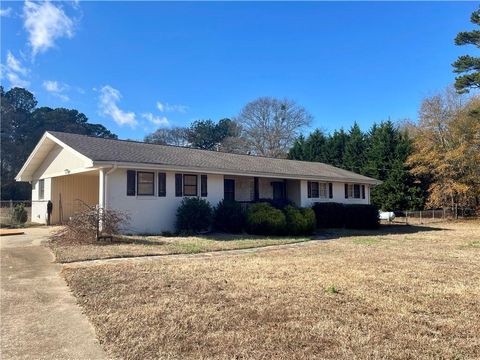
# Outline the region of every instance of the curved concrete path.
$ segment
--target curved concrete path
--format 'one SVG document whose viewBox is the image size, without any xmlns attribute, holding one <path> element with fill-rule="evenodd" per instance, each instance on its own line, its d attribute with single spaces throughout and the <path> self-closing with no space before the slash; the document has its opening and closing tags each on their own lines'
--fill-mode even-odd
<svg viewBox="0 0 480 360">
<path fill-rule="evenodd" d="M 50 251 L 40 243 L 50 235 L 50 228 L 27 228 L 24 235 L 4 236 L 0 237 L 1 266 L 1 307 L 1 335 L 0 358 L 8 359 L 105 359 L 106 357 L 96 338 L 94 329 L 77 304 L 75 298 L 70 292 L 64 280 L 60 277 L 61 265 L 53 263 L 54 258 Z"/>
</svg>

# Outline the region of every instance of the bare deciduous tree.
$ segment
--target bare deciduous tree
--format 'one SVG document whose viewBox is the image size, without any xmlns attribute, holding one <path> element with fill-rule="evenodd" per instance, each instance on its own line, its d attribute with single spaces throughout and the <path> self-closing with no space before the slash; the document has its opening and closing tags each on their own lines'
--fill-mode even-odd
<svg viewBox="0 0 480 360">
<path fill-rule="evenodd" d="M 285 157 L 289 149 L 295 140 L 299 135 L 301 130 L 310 124 L 312 117 L 310 113 L 303 107 L 291 100 L 285 99 L 281 100 L 269 97 L 261 97 L 249 103 L 244 107 L 236 120 L 243 129 L 243 137 L 247 143 L 253 154 L 272 157 Z"/>
<path fill-rule="evenodd" d="M 152 133 L 148 135 L 144 138 L 144 142 L 148 143 L 164 145 L 187 146 L 188 144 L 188 129 L 181 127 L 176 127 L 172 128 L 161 128 Z"/>
</svg>

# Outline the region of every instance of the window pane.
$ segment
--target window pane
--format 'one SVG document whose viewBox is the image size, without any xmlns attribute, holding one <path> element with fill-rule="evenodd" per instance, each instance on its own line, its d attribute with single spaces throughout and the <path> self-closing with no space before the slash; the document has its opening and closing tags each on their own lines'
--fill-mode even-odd
<svg viewBox="0 0 480 360">
<path fill-rule="evenodd" d="M 154 195 L 154 173 L 146 172 L 137 172 L 138 188 L 137 194 L 140 195 Z"/>
<path fill-rule="evenodd" d="M 38 196 L 39 200 L 43 200 L 44 198 L 44 180 L 42 179 L 43 180 L 39 180 L 39 188 L 38 192 L 39 190 Z"/>
<path fill-rule="evenodd" d="M 327 184 L 325 183 L 320 183 L 319 186 L 319 197 L 326 198 L 327 196 Z"/>
<path fill-rule="evenodd" d="M 354 187 L 354 197 L 356 198 L 360 198 L 360 186 L 359 184 L 355 184 Z"/>
<path fill-rule="evenodd" d="M 183 185 L 184 192 L 183 196 L 197 196 L 197 176 L 195 175 L 184 175 L 184 187 Z"/>
</svg>

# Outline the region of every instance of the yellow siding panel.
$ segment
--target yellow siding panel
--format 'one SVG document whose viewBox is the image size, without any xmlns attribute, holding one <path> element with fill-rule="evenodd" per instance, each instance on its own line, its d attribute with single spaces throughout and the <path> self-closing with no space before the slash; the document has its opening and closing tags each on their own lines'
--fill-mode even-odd
<svg viewBox="0 0 480 360">
<path fill-rule="evenodd" d="M 60 211 L 62 214 L 64 224 L 73 214 L 86 208 L 84 203 L 94 207 L 98 203 L 99 187 L 99 179 L 98 174 L 93 175 L 75 174 L 74 175 L 70 175 L 52 178 L 52 200 L 53 206 L 52 219 L 52 223 L 56 224 L 60 223 L 61 216 Z"/>
</svg>

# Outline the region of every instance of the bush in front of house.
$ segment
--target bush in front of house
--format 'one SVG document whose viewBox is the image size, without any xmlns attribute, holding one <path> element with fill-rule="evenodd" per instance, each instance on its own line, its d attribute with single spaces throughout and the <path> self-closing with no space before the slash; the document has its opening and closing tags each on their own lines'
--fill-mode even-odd
<svg viewBox="0 0 480 360">
<path fill-rule="evenodd" d="M 22 225 L 26 223 L 28 219 L 28 214 L 23 204 L 18 204 L 13 208 L 12 219 L 14 224 L 18 224 Z"/>
<path fill-rule="evenodd" d="M 316 220 L 314 211 L 310 208 L 298 208 L 291 206 L 287 206 L 284 210 L 285 215 L 286 219 L 286 232 L 291 235 L 310 235 L 315 230 L 316 224 Z"/>
<path fill-rule="evenodd" d="M 196 197 L 185 197 L 182 201 L 177 210 L 176 217 L 176 229 L 178 233 L 185 234 L 194 234 L 209 230 L 212 223 L 212 208 L 209 202 L 203 199 Z"/>
<path fill-rule="evenodd" d="M 285 233 L 286 227 L 286 218 L 284 213 L 280 210 L 267 203 L 256 203 L 248 207 L 246 215 L 246 228 L 248 233 L 260 235 L 281 235 Z"/>
<path fill-rule="evenodd" d="M 245 221 L 245 213 L 242 208 L 240 204 L 234 201 L 229 201 L 223 200 L 214 208 L 214 218 L 213 223 L 215 230 L 230 233 L 241 233 L 244 227 Z"/>
<path fill-rule="evenodd" d="M 57 230 L 53 235 L 52 239 L 56 244 L 63 245 L 78 245 L 95 243 L 97 239 L 97 235 L 102 236 L 113 236 L 117 235 L 126 228 L 130 220 L 130 216 L 125 212 L 120 210 L 100 208 L 93 206 L 85 205 L 85 208 L 71 216 L 65 225 Z"/>
<path fill-rule="evenodd" d="M 318 202 L 313 205 L 312 209 L 315 213 L 316 218 L 317 228 L 343 228 L 345 224 L 345 205 L 340 203 L 330 202 L 321 203 L 323 202 Z"/>
<path fill-rule="evenodd" d="M 267 203 L 274 207 L 274 208 L 282 210 L 288 206 L 294 206 L 294 204 L 291 200 L 287 199 L 274 199 L 262 198 L 255 202 L 258 203 Z"/>
<path fill-rule="evenodd" d="M 359 204 L 349 204 L 344 206 L 345 212 L 345 227 L 349 229 L 377 229 L 379 226 L 379 214 L 378 209 L 375 205 Z"/>
</svg>

